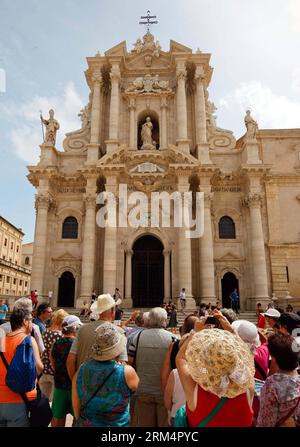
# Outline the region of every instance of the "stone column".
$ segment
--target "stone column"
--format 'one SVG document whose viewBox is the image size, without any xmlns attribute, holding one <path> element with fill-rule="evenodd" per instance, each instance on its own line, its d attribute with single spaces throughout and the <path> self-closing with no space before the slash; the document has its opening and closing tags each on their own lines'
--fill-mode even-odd
<svg viewBox="0 0 300 447">
<path fill-rule="evenodd" d="M 117 227 L 107 226 L 105 230 L 104 255 L 103 264 L 104 273 L 103 271 L 103 293 L 109 293 L 113 294 L 116 287 L 117 259 Z M 106 191 L 113 193 L 117 201 L 117 193 L 118 189 L 117 178 L 116 176 L 108 176 L 106 179 Z"/>
<path fill-rule="evenodd" d="M 102 76 L 100 71 L 95 71 L 92 78 L 93 82 L 93 95 L 92 100 L 91 123 L 91 138 L 89 146 L 88 144 L 87 160 L 87 164 L 92 164 L 96 163 L 99 158 L 100 139 L 101 125 L 101 96 Z"/>
<path fill-rule="evenodd" d="M 161 98 L 161 116 L 160 135 L 161 135 L 160 142 L 160 149 L 165 149 L 168 147 L 167 136 L 167 106 L 168 108 L 167 100 L 167 96 L 166 98 L 165 96 Z"/>
<path fill-rule="evenodd" d="M 117 149 L 119 143 L 118 139 L 119 129 L 119 107 L 120 97 L 119 93 L 120 75 L 120 70 L 118 65 L 114 64 L 112 67 L 110 74 L 111 84 L 111 97 L 110 104 L 109 127 L 109 139 L 107 142 L 107 153 L 111 152 Z"/>
<path fill-rule="evenodd" d="M 125 252 L 126 256 L 125 263 L 125 300 L 123 304 L 126 307 L 132 307 L 132 260 L 133 250 L 130 249 Z"/>
<path fill-rule="evenodd" d="M 211 213 L 211 204 L 213 195 L 210 191 L 210 187 L 207 189 L 201 189 L 204 193 L 204 232 L 203 236 L 199 239 L 200 251 L 200 296 L 201 302 L 207 302 L 215 303 L 216 299 L 215 292 L 214 263 L 213 240 L 212 230 Z"/>
<path fill-rule="evenodd" d="M 209 153 L 209 146 L 207 140 L 206 115 L 206 107 L 204 89 L 204 81 L 205 77 L 203 67 L 201 66 L 197 66 L 195 74 L 196 87 L 195 100 L 195 106 L 196 128 L 196 139 L 198 159 L 200 160 L 202 164 L 211 164 Z"/>
<path fill-rule="evenodd" d="M 164 257 L 164 302 L 169 302 L 171 295 L 170 290 L 171 292 L 171 284 L 170 265 L 170 252 L 169 250 L 165 250 L 163 251 Z"/>
<path fill-rule="evenodd" d="M 249 207 L 250 213 L 251 237 L 250 236 L 252 257 L 254 293 L 254 298 L 257 302 L 265 300 L 269 302 L 268 289 L 268 285 L 265 250 L 263 232 L 261 210 L 261 198 L 260 194 L 256 194 L 250 193 L 244 203 Z"/>
<path fill-rule="evenodd" d="M 178 281 L 179 285 L 178 296 L 182 288 L 185 288 L 186 294 L 186 309 L 195 309 L 195 302 L 192 295 L 192 285 L 191 244 L 191 239 L 186 237 L 186 229 L 183 225 L 181 228 L 178 228 L 177 238 L 178 246 L 177 252 L 178 256 Z M 178 179 L 177 189 L 181 194 L 183 199 L 183 193 L 189 191 L 189 186 L 188 176 L 179 176 Z"/>
<path fill-rule="evenodd" d="M 129 148 L 132 149 L 137 149 L 136 140 L 136 118 L 135 114 L 136 108 L 136 103 L 135 98 L 130 98 L 129 101 L 129 106 L 128 106 L 130 113 L 130 120 L 129 139 Z"/>
<path fill-rule="evenodd" d="M 185 83 L 186 79 L 186 73 L 185 62 L 178 63 L 176 68 L 177 84 L 177 93 L 176 97 L 177 111 L 177 123 L 178 135 L 177 144 L 179 148 L 189 153 L 189 142 L 187 138 L 187 112 L 186 91 L 186 87 Z"/>
<path fill-rule="evenodd" d="M 40 300 L 42 296 L 45 299 L 47 295 L 44 290 L 44 277 L 46 258 L 47 241 L 48 219 L 48 213 L 50 205 L 53 201 L 49 193 L 39 193 L 36 197 L 35 203 L 36 213 L 35 238 L 34 237 L 33 257 L 31 279 L 31 290 L 37 290 Z"/>
<path fill-rule="evenodd" d="M 82 260 L 81 279 L 81 292 L 80 296 L 81 302 L 76 304 L 78 308 L 84 300 L 90 299 L 94 288 L 95 255 L 96 237 L 96 200 L 95 187 L 92 191 L 87 188 L 87 192 L 84 197 L 85 205 L 84 233 L 83 238 Z M 88 183 L 95 183 L 95 179 L 88 179 Z"/>
</svg>

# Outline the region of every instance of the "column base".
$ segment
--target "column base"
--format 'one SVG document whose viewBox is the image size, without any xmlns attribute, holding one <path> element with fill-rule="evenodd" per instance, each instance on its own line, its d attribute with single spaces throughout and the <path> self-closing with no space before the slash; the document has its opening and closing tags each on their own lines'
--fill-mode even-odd
<svg viewBox="0 0 300 447">
<path fill-rule="evenodd" d="M 210 158 L 209 150 L 209 146 L 207 143 L 203 143 L 201 144 L 197 144 L 197 157 L 201 164 L 212 164 L 212 162 Z"/>
<path fill-rule="evenodd" d="M 127 297 L 123 299 L 121 305 L 122 308 L 133 308 L 133 303 L 132 298 L 128 297 Z"/>
<path fill-rule="evenodd" d="M 118 149 L 119 145 L 119 141 L 117 140 L 107 140 L 105 141 L 106 147 L 106 153 L 108 154 L 113 152 Z"/>
<path fill-rule="evenodd" d="M 184 152 L 189 154 L 190 152 L 190 146 L 191 140 L 187 139 L 179 139 L 175 141 L 178 148 L 179 149 Z"/>
</svg>

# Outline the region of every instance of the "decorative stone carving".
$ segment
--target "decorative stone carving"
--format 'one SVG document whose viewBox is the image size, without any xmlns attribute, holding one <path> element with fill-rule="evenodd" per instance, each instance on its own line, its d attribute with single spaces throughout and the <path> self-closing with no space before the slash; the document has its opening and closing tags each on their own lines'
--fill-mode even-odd
<svg viewBox="0 0 300 447">
<path fill-rule="evenodd" d="M 138 172 L 139 173 L 152 173 L 157 172 L 161 173 L 165 172 L 164 169 L 157 165 L 153 163 L 149 162 L 145 162 L 136 166 L 130 170 L 130 173 Z"/>
<path fill-rule="evenodd" d="M 125 93 L 135 92 L 138 93 L 151 93 L 170 92 L 172 91 L 169 85 L 169 81 L 159 81 L 159 75 L 151 76 L 151 74 L 148 74 L 144 77 L 139 77 L 135 79 L 130 87 L 125 90 Z"/>
<path fill-rule="evenodd" d="M 185 81 L 187 76 L 187 72 L 186 69 L 178 69 L 176 73 L 176 76 L 178 81 L 183 80 Z"/>
<path fill-rule="evenodd" d="M 45 125 L 46 129 L 45 143 L 50 143 L 54 146 L 55 146 L 56 140 L 56 135 L 57 131 L 60 127 L 60 126 L 58 122 L 54 117 L 54 112 L 52 108 L 50 111 L 49 109 L 49 119 L 47 120 L 42 117 L 42 114 L 40 114 L 40 118 L 42 122 Z"/>
<path fill-rule="evenodd" d="M 224 148 L 228 149 L 232 149 L 236 146 L 236 141 L 233 135 L 233 132 L 228 130 L 217 127 L 216 119 L 217 117 L 215 114 L 217 108 L 214 103 L 208 100 L 209 95 L 207 90 L 205 90 L 206 104 L 206 112 L 207 134 L 209 147 L 213 149 Z"/>
<path fill-rule="evenodd" d="M 75 151 L 79 151 L 83 150 L 90 141 L 91 123 L 91 109 L 92 93 L 89 96 L 89 103 L 82 109 L 78 115 L 81 119 L 81 129 L 71 132 L 67 133 L 63 143 L 64 150 L 67 152 Z"/>
<path fill-rule="evenodd" d="M 119 82 L 121 77 L 121 75 L 119 67 L 115 66 L 116 67 L 113 67 L 110 73 L 110 76 L 111 82 Z"/>
<path fill-rule="evenodd" d="M 152 56 L 158 57 L 160 56 L 161 46 L 158 40 L 157 39 L 155 43 L 154 41 L 154 37 L 151 33 L 147 33 L 147 34 L 143 36 L 143 42 L 139 37 L 136 41 L 133 48 L 132 53 L 140 54 L 144 51 L 149 50 L 152 52 Z"/>
<path fill-rule="evenodd" d="M 258 125 L 256 121 L 252 118 L 250 110 L 247 110 L 246 113 L 244 120 L 247 131 L 246 136 L 247 139 L 256 139 L 256 134 L 258 130 Z"/>
<path fill-rule="evenodd" d="M 94 194 L 90 194 L 88 193 L 84 195 L 84 200 L 86 209 L 87 208 L 95 208 L 96 206 L 96 196 Z"/>
</svg>

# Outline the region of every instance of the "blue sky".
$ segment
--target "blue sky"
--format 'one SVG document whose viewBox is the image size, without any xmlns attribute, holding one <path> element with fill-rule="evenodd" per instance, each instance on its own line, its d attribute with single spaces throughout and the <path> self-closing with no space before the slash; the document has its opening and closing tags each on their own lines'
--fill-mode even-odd
<svg viewBox="0 0 300 447">
<path fill-rule="evenodd" d="M 160 42 L 164 51 L 168 51 L 170 38 L 195 50 L 199 47 L 201 51 L 212 53 L 211 63 L 214 73 L 210 88 L 210 98 L 217 105 L 217 126 L 232 130 L 237 138 L 244 133 L 244 110 L 249 107 L 261 128 L 279 128 L 300 127 L 300 0 L 162 0 L 143 1 L 91 0 L 85 3 L 78 0 L 25 0 L 0 0 L 0 214 L 25 231 L 25 243 L 33 239 L 35 218 L 34 201 L 34 189 L 26 178 L 27 172 L 26 165 L 37 163 L 42 139 L 39 117 L 40 108 L 46 114 L 50 107 L 54 108 L 61 126 L 56 147 L 61 151 L 64 133 L 80 128 L 78 114 L 81 107 L 88 102 L 88 89 L 85 82 L 86 57 L 95 55 L 98 50 L 102 53 L 123 40 L 127 40 L 127 49 L 131 50 L 136 39 L 145 33 L 144 27 L 138 24 L 140 16 L 145 14 L 148 9 L 157 16 L 159 23 L 151 31 Z M 6 90 L 3 81 L 3 72 L 6 77 Z"/>
</svg>

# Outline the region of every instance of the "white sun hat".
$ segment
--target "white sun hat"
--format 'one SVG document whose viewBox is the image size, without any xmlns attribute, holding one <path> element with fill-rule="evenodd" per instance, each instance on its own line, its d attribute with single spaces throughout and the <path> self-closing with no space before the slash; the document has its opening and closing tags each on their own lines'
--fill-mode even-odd
<svg viewBox="0 0 300 447">
<path fill-rule="evenodd" d="M 103 294 L 98 296 L 97 300 L 91 305 L 90 309 L 93 314 L 98 314 L 96 315 L 103 313 L 121 303 L 120 299 L 116 301 L 114 299 L 110 294 Z"/>
</svg>

